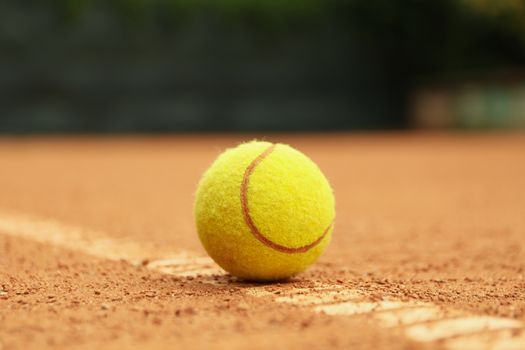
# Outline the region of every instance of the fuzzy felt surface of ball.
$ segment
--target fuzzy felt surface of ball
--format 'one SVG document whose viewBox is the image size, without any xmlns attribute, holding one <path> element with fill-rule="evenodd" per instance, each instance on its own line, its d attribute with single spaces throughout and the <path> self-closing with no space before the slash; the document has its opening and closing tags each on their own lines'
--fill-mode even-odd
<svg viewBox="0 0 525 350">
<path fill-rule="evenodd" d="M 204 174 L 197 188 L 194 210 L 196 225 L 200 240 L 208 253 L 217 264 L 233 275 L 247 280 L 268 281 L 286 279 L 304 270 L 318 258 L 329 244 L 334 227 L 335 201 L 331 186 L 317 165 L 304 154 L 287 145 L 256 141 L 251 141 L 227 150 L 221 154 Z"/>
</svg>

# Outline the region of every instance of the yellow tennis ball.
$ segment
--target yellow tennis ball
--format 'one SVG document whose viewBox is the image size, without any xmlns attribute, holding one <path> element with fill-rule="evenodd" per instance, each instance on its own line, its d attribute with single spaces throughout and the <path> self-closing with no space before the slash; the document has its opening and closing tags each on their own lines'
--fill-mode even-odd
<svg viewBox="0 0 525 350">
<path fill-rule="evenodd" d="M 194 210 L 198 234 L 205 249 L 217 264 L 233 275 L 244 279 L 265 281 L 284 279 L 292 276 L 304 270 L 320 256 L 330 241 L 334 225 L 335 207 L 333 192 L 327 180 L 316 164 L 303 154 L 287 145 L 264 142 L 252 141 L 226 151 L 220 155 L 202 177 L 197 190 Z"/>
</svg>

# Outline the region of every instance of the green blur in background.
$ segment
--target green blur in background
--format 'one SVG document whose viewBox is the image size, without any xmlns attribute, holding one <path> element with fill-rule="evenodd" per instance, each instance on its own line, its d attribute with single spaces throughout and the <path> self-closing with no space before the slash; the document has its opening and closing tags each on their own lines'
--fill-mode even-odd
<svg viewBox="0 0 525 350">
<path fill-rule="evenodd" d="M 112 1 L 90 0 L 20 1 L 5 0 L 0 3 L 0 134 L 62 133 L 154 133 L 200 131 L 322 131 L 433 128 L 489 129 L 525 127 L 525 1 L 501 0 L 390 1 L 340 0 L 218 0 L 214 1 L 166 0 L 126 0 Z"/>
</svg>

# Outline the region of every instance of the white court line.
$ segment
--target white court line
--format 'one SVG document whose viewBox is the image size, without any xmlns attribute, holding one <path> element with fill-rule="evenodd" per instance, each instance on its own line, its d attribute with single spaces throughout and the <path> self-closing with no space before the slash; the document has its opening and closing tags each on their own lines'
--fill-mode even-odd
<svg viewBox="0 0 525 350">
<path fill-rule="evenodd" d="M 462 318 L 439 320 L 432 323 L 411 326 L 406 329 L 406 334 L 413 339 L 424 342 L 429 342 L 449 338 L 468 333 L 475 333 L 502 330 L 517 329 L 522 328 L 523 324 L 519 321 L 511 319 L 500 318 L 484 316 L 467 316 Z"/>
<path fill-rule="evenodd" d="M 18 213 L 2 211 L 0 215 L 0 233 L 27 239 L 57 247 L 80 252 L 99 258 L 113 260 L 124 260 L 134 265 L 140 265 L 144 263 L 151 264 L 153 269 L 172 274 L 176 274 L 177 268 L 181 270 L 179 275 L 186 275 L 188 271 L 192 270 L 191 274 L 200 271 L 204 274 L 212 275 L 222 271 L 212 260 L 206 257 L 198 257 L 194 254 L 183 252 L 176 254 L 159 253 L 159 248 L 145 242 L 137 243 L 131 240 L 112 238 L 102 232 L 77 226 L 64 224 L 56 220 L 48 219 L 38 219 L 28 215 Z M 153 257 L 157 259 L 154 263 L 146 263 Z"/>
<path fill-rule="evenodd" d="M 58 247 L 81 252 L 100 258 L 114 260 L 126 260 L 136 264 L 143 260 L 148 249 L 147 245 L 139 244 L 125 240 L 111 239 L 106 235 L 101 232 L 80 227 L 63 224 L 55 220 L 49 219 L 37 219 L 23 214 L 8 212 L 2 212 L 0 215 L 0 232 L 6 234 L 24 238 Z"/>
<path fill-rule="evenodd" d="M 329 291 L 325 291 L 320 294 L 322 295 L 315 295 L 309 294 L 316 291 L 309 290 L 304 294 L 299 294 L 287 296 L 282 296 L 274 298 L 276 302 L 288 303 L 300 305 L 315 305 L 331 303 L 335 303 L 343 301 L 356 299 L 364 296 L 364 294 L 356 290 L 350 290 L 339 288 L 340 289 Z"/>
<path fill-rule="evenodd" d="M 389 310 L 404 309 L 421 306 L 426 306 L 427 304 L 416 302 L 407 302 L 384 300 L 386 301 L 370 302 L 365 302 L 349 301 L 331 305 L 326 305 L 315 307 L 314 311 L 331 315 L 355 315 L 367 313 L 384 311 Z"/>
<path fill-rule="evenodd" d="M 169 274 L 183 277 L 192 276 L 205 276 L 220 275 L 224 274 L 223 270 L 218 267 L 209 257 L 200 257 L 192 255 L 188 253 L 180 254 L 177 257 L 163 260 L 155 260 L 147 264 L 147 268 Z"/>
<path fill-rule="evenodd" d="M 451 350 L 480 349 L 491 349 L 514 350 L 521 350 L 525 349 L 525 332 L 521 331 L 521 332 L 514 330 L 506 330 L 495 333 L 491 333 L 481 334 L 477 333 L 473 335 L 454 338 L 450 339 L 445 342 L 446 347 Z"/>
<path fill-rule="evenodd" d="M 452 310 L 445 310 L 434 305 L 429 304 L 428 306 L 423 306 L 393 310 L 390 312 L 378 312 L 373 316 L 385 327 L 398 327 L 425 322 L 441 320 L 462 315 L 460 312 Z"/>
<path fill-rule="evenodd" d="M 256 297 L 271 297 L 274 302 L 291 304 L 306 308 L 314 312 L 335 316 L 354 317 L 361 315 L 371 316 L 382 327 L 398 327 L 408 339 L 420 342 L 431 342 L 440 341 L 447 349 L 489 349 L 494 350 L 525 349 L 525 332 L 523 323 L 513 319 L 472 315 L 458 310 L 441 308 L 434 304 L 411 301 L 383 300 L 375 302 L 370 302 L 371 297 L 365 291 L 345 288 L 337 284 L 318 284 L 310 288 L 279 288 L 279 285 L 263 285 L 244 288 L 243 293 Z M 67 225 L 54 220 L 36 218 L 26 215 L 8 212 L 0 212 L 0 233 L 32 240 L 54 246 L 85 253 L 100 258 L 114 260 L 125 260 L 134 265 L 141 264 L 152 270 L 167 274 L 179 276 L 211 276 L 215 277 L 201 280 L 206 283 L 218 285 L 228 285 L 228 279 L 217 278 L 225 274 L 211 259 L 186 252 L 168 256 L 156 256 L 154 247 L 125 240 L 111 239 L 102 232 Z M 152 256 L 158 259 L 147 262 Z"/>
</svg>

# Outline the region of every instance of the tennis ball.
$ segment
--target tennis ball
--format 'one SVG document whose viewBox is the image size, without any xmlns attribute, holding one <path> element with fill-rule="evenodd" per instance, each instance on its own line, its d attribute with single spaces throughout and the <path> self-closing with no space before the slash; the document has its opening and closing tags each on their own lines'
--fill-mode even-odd
<svg viewBox="0 0 525 350">
<path fill-rule="evenodd" d="M 303 154 L 287 145 L 253 141 L 226 151 L 219 156 L 203 176 L 198 186 L 194 208 L 197 230 L 203 246 L 215 262 L 232 275 L 248 280 L 265 281 L 285 279 L 303 271 L 319 257 L 329 243 L 334 226 L 335 206 L 333 192 L 327 180 L 316 164 Z"/>
</svg>

